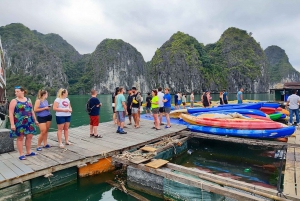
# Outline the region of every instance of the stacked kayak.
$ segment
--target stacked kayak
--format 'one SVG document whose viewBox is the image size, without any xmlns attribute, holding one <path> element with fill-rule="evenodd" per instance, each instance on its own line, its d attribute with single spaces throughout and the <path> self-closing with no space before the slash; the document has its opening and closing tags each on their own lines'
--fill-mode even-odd
<svg viewBox="0 0 300 201">
<path fill-rule="evenodd" d="M 232 105 L 219 107 L 207 108 L 191 108 L 187 109 L 188 113 L 192 114 L 193 113 L 204 112 L 208 112 L 224 110 L 243 109 L 260 109 L 262 107 L 262 103 L 253 103 L 249 104 L 235 104 L 233 107 Z"/>
</svg>

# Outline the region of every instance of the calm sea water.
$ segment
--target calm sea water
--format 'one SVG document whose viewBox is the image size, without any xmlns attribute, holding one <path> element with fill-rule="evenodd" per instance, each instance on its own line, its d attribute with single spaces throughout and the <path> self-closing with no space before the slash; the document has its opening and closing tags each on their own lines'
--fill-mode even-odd
<svg viewBox="0 0 300 201">
<path fill-rule="evenodd" d="M 79 200 L 98 201 L 127 201 L 136 200 L 105 183 L 105 181 L 109 179 L 113 179 L 113 176 L 110 174 L 101 174 L 101 175 L 85 178 L 80 178 L 75 182 L 52 190 L 52 191 L 35 196 L 31 199 L 34 201 L 49 200 L 54 201 L 58 201 L 62 200 L 67 201 L 75 201 Z M 73 110 L 70 127 L 76 127 L 89 124 L 89 117 L 85 110 L 85 105 L 90 96 L 86 95 L 70 95 L 69 97 Z M 100 113 L 100 122 L 104 122 L 111 121 L 113 114 L 111 104 L 111 95 L 97 95 L 102 105 Z M 274 94 L 245 94 L 243 99 L 260 100 L 266 101 L 270 100 L 274 100 Z M 50 131 L 57 131 L 57 126 L 54 119 L 51 126 Z M 236 100 L 236 94 L 228 94 L 229 100 Z M 52 96 L 48 97 L 48 103 L 53 103 L 56 97 Z M 212 94 L 212 100 L 217 101 L 219 98 L 218 94 Z M 143 195 L 149 197 L 147 198 L 151 200 L 155 200 L 159 201 L 160 199 Z M 195 100 L 198 101 L 200 100 L 200 95 L 195 95 Z M 192 158 L 188 159 L 192 164 L 194 159 Z M 53 116 L 55 116 L 55 112 L 51 111 Z M 172 95 L 172 103 L 175 101 Z M 146 95 L 143 95 L 145 101 L 146 99 Z M 30 98 L 34 101 L 35 97 Z M 188 95 L 187 101 L 189 101 L 189 97 Z M 177 160 L 181 160 L 180 158 Z"/>
</svg>

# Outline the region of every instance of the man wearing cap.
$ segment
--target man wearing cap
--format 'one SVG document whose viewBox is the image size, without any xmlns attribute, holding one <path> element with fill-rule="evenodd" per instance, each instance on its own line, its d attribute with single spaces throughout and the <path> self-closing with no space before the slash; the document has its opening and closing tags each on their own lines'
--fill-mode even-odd
<svg viewBox="0 0 300 201">
<path fill-rule="evenodd" d="M 131 89 L 127 89 L 128 94 L 127 101 L 127 108 L 129 123 L 126 125 L 131 125 L 132 123 L 131 117 L 132 113 L 132 109 L 131 106 L 133 97 L 132 96 L 132 91 Z"/>
<path fill-rule="evenodd" d="M 157 97 L 158 95 L 159 109 L 159 115 L 160 125 L 165 125 L 162 123 L 162 119 L 164 111 L 164 101 L 163 103 L 164 97 L 164 93 L 162 93 L 162 87 L 158 87 L 158 92 Z"/>
<path fill-rule="evenodd" d="M 139 113 L 141 102 L 141 97 L 137 92 L 137 91 L 136 87 L 132 87 L 132 101 L 131 106 L 132 110 L 132 114 L 135 124 L 135 128 L 139 128 L 140 127 L 139 122 L 140 121 L 139 118 Z"/>
</svg>

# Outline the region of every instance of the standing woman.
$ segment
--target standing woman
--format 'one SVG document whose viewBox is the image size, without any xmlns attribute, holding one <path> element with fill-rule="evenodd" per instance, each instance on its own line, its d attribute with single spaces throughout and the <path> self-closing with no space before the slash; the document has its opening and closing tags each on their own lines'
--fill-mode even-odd
<svg viewBox="0 0 300 201">
<path fill-rule="evenodd" d="M 64 148 L 64 146 L 62 142 L 62 131 L 64 131 L 65 143 L 67 145 L 71 145 L 71 144 L 68 139 L 68 135 L 69 131 L 68 131 L 70 123 L 71 117 L 72 108 L 70 102 L 71 101 L 67 98 L 68 94 L 68 91 L 65 89 L 60 88 L 57 94 L 57 97 L 54 102 L 53 106 L 53 110 L 56 111 L 56 120 L 58 129 L 57 134 L 59 146 L 60 148 Z"/>
<path fill-rule="evenodd" d="M 119 92 L 119 87 L 117 87 L 116 86 L 115 91 L 112 95 L 112 104 L 113 114 L 113 118 L 114 124 L 117 124 L 117 120 L 115 108 L 116 108 L 116 98 Z"/>
<path fill-rule="evenodd" d="M 9 117 L 11 126 L 10 137 L 18 139 L 16 141 L 18 150 L 20 155 L 19 160 L 25 160 L 27 156 L 32 156 L 37 155 L 33 152 L 31 152 L 31 146 L 32 136 L 36 134 L 36 125 L 38 125 L 38 122 L 34 113 L 31 100 L 25 96 L 28 92 L 22 87 L 16 85 L 15 90 L 16 99 L 11 100 L 9 107 Z M 23 146 L 24 136 L 26 136 L 25 144 L 26 148 L 26 155 L 24 156 L 23 151 Z"/>
<path fill-rule="evenodd" d="M 52 118 L 52 116 L 49 111 L 52 105 L 49 105 L 47 100 L 48 94 L 46 90 L 39 90 L 37 97 L 37 100 L 35 101 L 34 110 L 36 112 L 38 123 L 39 121 L 40 134 L 38 140 L 37 151 L 42 151 L 42 149 L 41 144 L 43 140 L 44 146 L 43 148 L 48 148 L 52 147 L 48 144 L 47 143 L 48 132 L 51 124 Z"/>
<path fill-rule="evenodd" d="M 153 129 L 160 130 L 161 130 L 160 128 L 160 124 L 158 116 L 159 112 L 159 99 L 157 95 L 157 93 L 158 93 L 156 89 L 153 89 L 152 92 L 152 98 L 151 102 L 152 112 L 153 114 L 155 127 L 153 127 Z"/>
<path fill-rule="evenodd" d="M 210 98 L 209 93 L 210 92 L 206 91 L 203 96 L 203 102 L 202 100 L 203 106 L 204 108 L 208 108 L 210 105 Z"/>
<path fill-rule="evenodd" d="M 220 99 L 220 104 L 223 105 L 224 104 L 223 93 L 221 90 L 219 97 Z"/>
</svg>

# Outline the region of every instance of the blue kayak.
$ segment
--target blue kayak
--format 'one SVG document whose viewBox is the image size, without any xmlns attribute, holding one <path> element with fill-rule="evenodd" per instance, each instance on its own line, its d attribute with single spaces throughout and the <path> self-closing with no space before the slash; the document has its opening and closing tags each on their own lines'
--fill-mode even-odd
<svg viewBox="0 0 300 201">
<path fill-rule="evenodd" d="M 292 126 L 282 128 L 278 129 L 262 130 L 247 130 L 233 129 L 219 128 L 206 126 L 190 125 L 186 127 L 188 128 L 188 129 L 195 132 L 199 132 L 216 135 L 240 137 L 257 138 L 278 138 L 287 137 L 291 135 L 295 132 L 296 127 Z"/>
<path fill-rule="evenodd" d="M 260 105 L 261 103 L 261 107 L 275 108 L 275 109 L 281 106 L 280 105 L 279 103 L 269 102 L 259 102 Z M 227 104 L 217 106 L 219 107 L 237 107 L 243 105 L 243 106 L 246 105 L 252 105 L 256 103 L 244 103 L 242 104 Z M 259 109 L 260 108 L 256 108 L 254 109 Z M 253 109 L 255 108 L 251 108 Z"/>
<path fill-rule="evenodd" d="M 262 107 L 262 103 L 253 103 L 249 104 L 236 104 L 235 106 L 231 106 L 225 107 L 226 106 L 221 107 L 205 108 L 191 108 L 187 109 L 188 113 L 193 114 L 191 113 L 206 112 L 217 111 L 224 110 L 241 109 L 260 109 Z"/>
<path fill-rule="evenodd" d="M 263 112 L 259 110 L 253 109 L 233 109 L 229 110 L 220 110 L 216 111 L 202 112 L 193 113 L 190 115 L 196 116 L 207 113 L 214 113 L 227 114 L 236 112 L 237 113 L 244 115 L 250 114 L 252 115 L 256 115 L 264 117 L 266 117 L 266 114 Z"/>
</svg>

